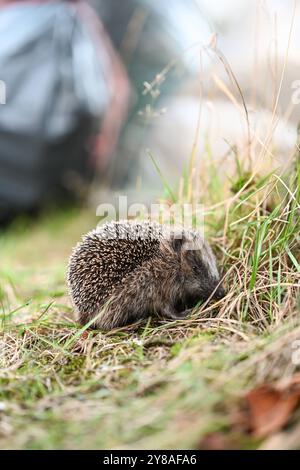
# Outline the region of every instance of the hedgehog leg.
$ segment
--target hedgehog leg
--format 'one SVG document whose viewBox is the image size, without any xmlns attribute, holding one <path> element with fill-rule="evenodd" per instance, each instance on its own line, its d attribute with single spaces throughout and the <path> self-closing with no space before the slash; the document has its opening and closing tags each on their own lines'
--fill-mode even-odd
<svg viewBox="0 0 300 470">
<path fill-rule="evenodd" d="M 192 309 L 187 309 L 183 311 L 176 311 L 175 308 L 170 307 L 172 306 L 166 306 L 163 310 L 163 316 L 173 319 L 181 319 L 186 317 L 191 313 Z"/>
<path fill-rule="evenodd" d="M 122 290 L 121 295 L 112 296 L 105 306 L 103 306 L 98 319 L 96 315 L 95 323 L 96 327 L 107 331 L 116 328 L 122 327 L 136 322 L 147 317 L 145 313 L 145 306 L 139 298 L 130 297 L 127 290 L 127 295 L 126 299 Z"/>
<path fill-rule="evenodd" d="M 191 314 L 192 310 L 193 309 L 185 309 L 187 310 L 179 311 L 180 312 L 176 311 L 175 313 L 175 317 L 173 318 L 182 319 L 180 318 L 185 318 Z"/>
</svg>

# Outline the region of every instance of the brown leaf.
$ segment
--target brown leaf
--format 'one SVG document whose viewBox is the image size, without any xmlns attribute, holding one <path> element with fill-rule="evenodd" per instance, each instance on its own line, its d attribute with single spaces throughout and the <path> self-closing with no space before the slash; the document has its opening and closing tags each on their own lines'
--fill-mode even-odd
<svg viewBox="0 0 300 470">
<path fill-rule="evenodd" d="M 246 395 L 246 399 L 249 410 L 249 415 L 248 420 L 249 428 L 255 437 L 261 438 L 277 432 L 287 424 L 293 411 L 299 402 L 300 398 L 300 386 L 299 373 L 288 381 L 276 385 L 264 384 L 252 390 Z"/>
<path fill-rule="evenodd" d="M 90 332 L 86 330 L 84 331 L 83 331 L 81 335 L 81 339 L 86 340 L 84 339 L 88 339 L 89 333 Z"/>
</svg>

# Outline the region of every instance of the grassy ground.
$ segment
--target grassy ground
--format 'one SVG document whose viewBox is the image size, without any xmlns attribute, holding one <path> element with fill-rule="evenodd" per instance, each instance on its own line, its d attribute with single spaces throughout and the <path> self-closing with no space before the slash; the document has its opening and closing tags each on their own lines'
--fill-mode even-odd
<svg viewBox="0 0 300 470">
<path fill-rule="evenodd" d="M 300 447 L 299 409 L 292 413 L 285 428 L 276 434 L 259 437 L 252 433 L 247 417 L 245 394 L 256 385 L 291 377 L 298 367 L 292 360 L 293 342 L 300 339 L 299 302 L 299 234 L 300 174 L 295 171 L 291 178 L 283 180 L 271 175 L 263 181 L 243 174 L 234 183 L 230 198 L 222 202 L 222 195 L 216 195 L 217 184 L 213 177 L 207 192 L 207 208 L 210 200 L 219 205 L 207 212 L 207 223 L 216 252 L 226 272 L 227 297 L 216 304 L 204 305 L 188 320 L 169 323 L 151 321 L 107 334 L 81 329 L 75 322 L 65 286 L 65 269 L 72 245 L 97 222 L 89 211 L 76 209 L 47 214 L 35 222 L 19 221 L 1 236 L 0 294 L 1 322 L 0 351 L 0 448 L 44 449 L 49 448 L 229 448 Z"/>
</svg>

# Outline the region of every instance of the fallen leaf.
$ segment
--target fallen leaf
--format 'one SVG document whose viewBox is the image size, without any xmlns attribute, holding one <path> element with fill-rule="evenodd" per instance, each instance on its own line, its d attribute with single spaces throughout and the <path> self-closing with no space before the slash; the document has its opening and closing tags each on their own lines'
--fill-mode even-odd
<svg viewBox="0 0 300 470">
<path fill-rule="evenodd" d="M 81 339 L 85 340 L 86 339 L 88 338 L 89 334 L 90 333 L 86 330 L 84 331 L 83 331 L 81 335 Z"/>
<path fill-rule="evenodd" d="M 281 430 L 288 422 L 293 411 L 300 401 L 300 375 L 296 374 L 288 380 L 274 385 L 270 384 L 264 384 L 253 389 L 246 396 L 246 400 L 249 412 L 248 419 L 248 426 L 254 437 L 260 438 L 268 436 Z"/>
</svg>

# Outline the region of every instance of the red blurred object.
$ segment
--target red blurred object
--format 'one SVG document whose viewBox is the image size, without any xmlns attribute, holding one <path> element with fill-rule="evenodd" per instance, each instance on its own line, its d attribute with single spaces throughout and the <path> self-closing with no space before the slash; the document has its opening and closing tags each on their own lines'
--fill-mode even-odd
<svg viewBox="0 0 300 470">
<path fill-rule="evenodd" d="M 95 14 L 94 10 L 85 2 L 80 1 L 81 13 L 86 21 L 89 23 L 95 44 L 101 42 L 101 48 L 105 48 L 107 55 L 106 67 L 104 71 L 106 75 L 106 81 L 109 88 L 110 101 L 103 119 L 100 133 L 95 141 L 94 150 L 92 158 L 98 169 L 102 170 L 106 168 L 110 157 L 117 144 L 119 135 L 123 124 L 127 116 L 130 91 L 130 86 L 126 71 L 123 64 L 113 46 L 110 39 L 103 26 L 100 20 Z"/>
</svg>

